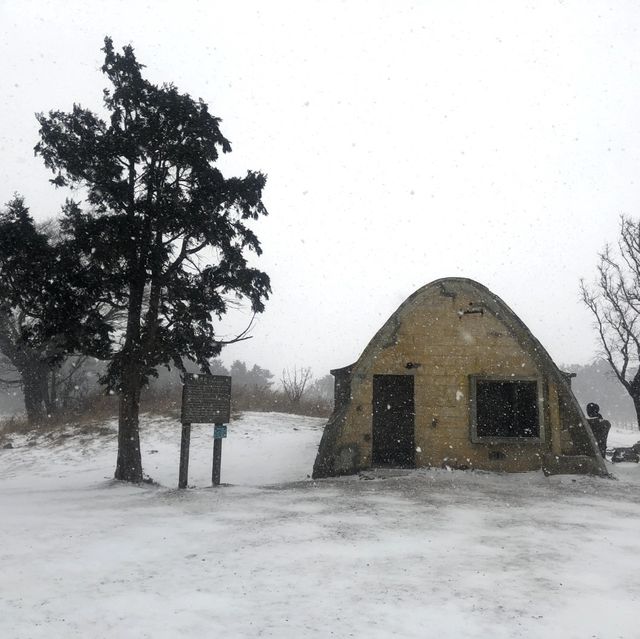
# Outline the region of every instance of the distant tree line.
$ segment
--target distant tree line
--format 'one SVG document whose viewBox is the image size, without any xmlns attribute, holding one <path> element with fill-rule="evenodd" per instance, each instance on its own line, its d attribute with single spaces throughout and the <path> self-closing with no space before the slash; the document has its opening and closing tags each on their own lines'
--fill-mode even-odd
<svg viewBox="0 0 640 639">
<path fill-rule="evenodd" d="M 244 361 L 236 360 L 228 367 L 215 357 L 210 362 L 210 373 L 232 376 L 232 404 L 235 411 L 249 410 L 283 412 L 316 416 L 328 416 L 333 409 L 333 377 L 328 374 L 315 379 L 308 368 L 307 382 L 301 395 L 292 398 L 282 383 L 271 371 L 258 365 L 248 366 Z M 52 419 L 92 419 L 115 415 L 117 411 L 118 398 L 114 395 L 105 396 L 103 387 L 99 382 L 106 370 L 106 363 L 90 357 L 69 357 L 59 368 L 49 372 L 49 383 L 58 386 L 57 394 L 52 393 L 50 415 Z M 179 416 L 182 386 L 181 372 L 176 369 L 161 368 L 141 392 L 141 411 Z M 4 412 L 13 413 L 18 411 L 23 397 L 20 384 L 0 384 L 0 415 Z M 185 368 L 196 373 L 199 369 L 195 363 L 186 361 Z"/>
<path fill-rule="evenodd" d="M 333 377 L 328 374 L 319 378 L 314 378 L 309 368 L 304 368 L 307 373 L 305 388 L 292 396 L 290 389 L 268 369 L 255 365 L 249 367 L 244 361 L 236 360 L 227 368 L 218 358 L 210 362 L 210 369 L 213 374 L 232 376 L 232 408 L 236 411 L 248 410 L 282 412 L 323 417 L 329 416 L 333 408 Z M 151 381 L 143 398 L 143 405 L 147 398 L 153 398 L 149 407 L 162 405 L 163 400 L 171 396 L 174 406 L 179 406 L 181 387 L 180 378 L 175 373 L 163 372 L 158 379 Z"/>
</svg>

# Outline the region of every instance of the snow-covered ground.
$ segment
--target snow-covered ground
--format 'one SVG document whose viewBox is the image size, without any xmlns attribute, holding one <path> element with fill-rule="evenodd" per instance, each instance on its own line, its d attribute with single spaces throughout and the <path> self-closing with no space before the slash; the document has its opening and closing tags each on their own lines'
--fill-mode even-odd
<svg viewBox="0 0 640 639">
<path fill-rule="evenodd" d="M 564 476 L 545 478 L 540 472 L 511 475 L 440 470 L 390 471 L 316 482 L 308 480 L 323 424 L 321 420 L 276 414 L 249 413 L 231 424 L 223 449 L 223 487 L 211 489 L 211 428 L 193 426 L 189 491 L 176 490 L 180 427 L 168 419 L 146 418 L 143 424 L 143 459 L 146 471 L 160 485 L 126 486 L 111 481 L 116 452 L 113 422 L 99 435 L 68 430 L 51 438 L 41 435 L 32 446 L 24 437 L 13 437 L 13 450 L 0 450 L 0 638 L 147 637 L 244 637 L 489 638 L 640 638 L 640 464 L 611 466 L 617 480 Z M 609 445 L 629 445 L 638 439 L 636 431 L 612 431 Z"/>
</svg>

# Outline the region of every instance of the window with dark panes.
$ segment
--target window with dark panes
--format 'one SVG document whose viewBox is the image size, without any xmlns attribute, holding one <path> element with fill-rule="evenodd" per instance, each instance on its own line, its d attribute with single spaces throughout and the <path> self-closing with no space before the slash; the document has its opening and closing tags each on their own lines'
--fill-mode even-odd
<svg viewBox="0 0 640 639">
<path fill-rule="evenodd" d="M 540 419 L 538 403 L 538 383 L 534 380 L 499 380 L 475 379 L 475 417 L 473 427 L 473 436 L 478 439 L 489 438 L 540 438 Z"/>
</svg>

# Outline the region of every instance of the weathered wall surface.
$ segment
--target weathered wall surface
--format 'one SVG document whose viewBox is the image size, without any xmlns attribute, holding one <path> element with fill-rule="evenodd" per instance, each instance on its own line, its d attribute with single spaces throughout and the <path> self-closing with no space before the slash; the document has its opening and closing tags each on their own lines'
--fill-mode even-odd
<svg viewBox="0 0 640 639">
<path fill-rule="evenodd" d="M 541 352 L 523 324 L 501 311 L 496 301 L 463 280 L 452 280 L 440 285 L 426 287 L 407 300 L 374 338 L 353 368 L 351 378 L 351 399 L 328 425 L 328 436 L 334 452 L 332 475 L 370 467 L 372 447 L 372 408 L 373 376 L 377 374 L 414 375 L 416 466 L 449 466 L 515 472 L 542 468 L 545 455 L 592 454 L 588 438 L 574 435 L 583 429 L 581 416 L 566 396 L 566 389 L 549 372 L 549 357 Z M 537 379 L 541 381 L 544 400 L 541 407 L 543 427 L 541 441 L 516 440 L 508 443 L 471 443 L 470 376 Z M 328 450 L 328 441 L 321 448 L 319 457 Z M 416 368 L 406 368 L 409 362 L 420 365 Z"/>
</svg>

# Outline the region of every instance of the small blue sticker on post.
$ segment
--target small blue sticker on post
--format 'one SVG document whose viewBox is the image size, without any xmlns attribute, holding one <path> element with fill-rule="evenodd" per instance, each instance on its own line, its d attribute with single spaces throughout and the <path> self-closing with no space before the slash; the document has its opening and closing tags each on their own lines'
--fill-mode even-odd
<svg viewBox="0 0 640 639">
<path fill-rule="evenodd" d="M 227 426 L 225 425 L 216 425 L 218 426 L 214 426 L 214 439 L 219 439 L 226 438 L 227 436 Z"/>
</svg>

